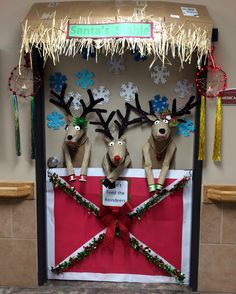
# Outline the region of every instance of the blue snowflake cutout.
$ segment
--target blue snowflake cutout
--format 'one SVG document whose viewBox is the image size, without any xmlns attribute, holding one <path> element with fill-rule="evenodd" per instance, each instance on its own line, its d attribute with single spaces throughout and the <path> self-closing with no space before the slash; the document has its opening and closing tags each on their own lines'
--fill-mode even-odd
<svg viewBox="0 0 236 294">
<path fill-rule="evenodd" d="M 190 132 L 194 132 L 195 130 L 195 128 L 192 120 L 185 120 L 185 122 L 181 122 L 177 127 L 177 134 L 179 135 L 183 135 L 185 137 L 189 137 L 190 133 Z"/>
<path fill-rule="evenodd" d="M 55 72 L 54 74 L 49 77 L 50 84 L 49 85 L 51 89 L 57 91 L 55 92 L 60 92 L 64 83 L 67 81 L 67 77 L 61 73 L 59 72 Z"/>
<path fill-rule="evenodd" d="M 83 59 L 87 60 L 88 59 L 88 54 L 89 55 L 89 57 L 93 58 L 97 57 L 96 56 L 95 48 L 92 47 L 91 49 L 90 47 L 89 54 L 88 53 L 88 49 L 85 47 L 83 47 L 82 50 L 82 55 Z"/>
<path fill-rule="evenodd" d="M 90 72 L 86 69 L 82 69 L 82 71 L 80 72 L 76 72 L 75 76 L 77 77 L 76 83 L 78 86 L 84 88 L 82 89 L 87 89 L 91 86 L 93 86 L 94 82 L 93 80 L 94 74 L 93 72 Z"/>
<path fill-rule="evenodd" d="M 48 121 L 47 125 L 49 129 L 50 128 L 54 130 L 59 130 L 62 125 L 63 127 L 65 123 L 63 119 L 64 118 L 63 114 L 58 113 L 55 111 L 51 112 L 53 113 L 47 115 L 47 119 Z"/>
<path fill-rule="evenodd" d="M 168 109 L 169 106 L 168 99 L 166 96 L 155 95 L 152 99 L 151 101 L 152 105 L 153 111 L 156 112 L 160 113 L 167 109 Z"/>
</svg>

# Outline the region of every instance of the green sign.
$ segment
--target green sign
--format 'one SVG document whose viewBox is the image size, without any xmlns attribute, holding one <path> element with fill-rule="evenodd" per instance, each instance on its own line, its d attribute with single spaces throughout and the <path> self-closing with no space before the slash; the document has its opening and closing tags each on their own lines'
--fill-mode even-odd
<svg viewBox="0 0 236 294">
<path fill-rule="evenodd" d="M 106 23 L 104 24 L 68 24 L 68 38 L 95 38 L 93 39 L 100 38 L 136 38 L 134 37 L 141 38 L 153 38 L 153 28 L 152 23 Z"/>
</svg>

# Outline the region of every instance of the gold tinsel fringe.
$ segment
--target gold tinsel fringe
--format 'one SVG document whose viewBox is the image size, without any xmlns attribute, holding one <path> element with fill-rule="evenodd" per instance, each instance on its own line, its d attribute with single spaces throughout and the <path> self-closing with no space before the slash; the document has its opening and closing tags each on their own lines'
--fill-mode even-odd
<svg viewBox="0 0 236 294">
<path fill-rule="evenodd" d="M 198 160 L 205 160 L 205 111 L 206 113 L 205 104 L 205 97 L 203 96 L 201 96 L 201 100 L 200 115 L 200 123 L 199 140 L 199 147 Z"/>
<path fill-rule="evenodd" d="M 114 20 L 118 22 L 137 21 L 151 21 L 154 25 L 154 39 L 128 38 L 95 39 L 97 40 L 83 38 L 79 39 L 66 39 L 67 25 L 67 19 L 59 21 L 55 21 L 55 15 L 50 26 L 45 26 L 42 22 L 38 27 L 32 28 L 26 20 L 23 25 L 23 31 L 20 62 L 24 52 L 31 52 L 33 46 L 39 49 L 45 62 L 48 58 L 52 59 L 54 64 L 59 61 L 60 55 L 71 56 L 82 52 L 83 47 L 89 48 L 93 45 L 97 53 L 101 52 L 105 54 L 123 54 L 126 49 L 130 50 L 138 48 L 141 55 L 152 55 L 155 60 L 160 59 L 163 64 L 168 61 L 167 56 L 170 51 L 174 59 L 177 56 L 180 60 L 182 69 L 185 62 L 191 63 L 192 53 L 197 52 L 197 64 L 200 68 L 203 56 L 207 55 L 210 48 L 211 44 L 207 29 L 200 28 L 193 24 L 188 22 L 180 25 L 177 23 L 167 24 L 163 22 L 158 22 L 153 20 L 152 16 L 143 18 L 135 15 L 130 17 L 125 17 L 119 16 Z M 80 18 L 78 23 L 90 23 L 90 18 Z M 105 19 L 103 23 L 115 21 L 112 19 Z"/>
<path fill-rule="evenodd" d="M 217 161 L 221 161 L 221 138 L 222 120 L 222 108 L 221 97 L 217 97 L 217 106 L 216 111 L 215 126 L 215 130 L 214 143 L 212 160 Z"/>
</svg>

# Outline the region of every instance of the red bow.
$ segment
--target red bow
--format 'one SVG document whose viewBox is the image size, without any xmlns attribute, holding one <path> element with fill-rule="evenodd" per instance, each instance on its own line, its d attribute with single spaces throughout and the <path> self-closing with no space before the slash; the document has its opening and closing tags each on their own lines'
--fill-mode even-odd
<svg viewBox="0 0 236 294">
<path fill-rule="evenodd" d="M 121 234 L 121 238 L 126 242 L 130 241 L 129 240 L 129 229 L 128 229 L 131 222 L 131 220 L 129 216 L 128 215 L 133 209 L 130 203 L 126 202 L 122 207 L 112 207 L 102 206 L 100 207 L 99 216 L 100 220 L 105 227 L 106 225 L 107 229 L 106 234 L 104 240 L 104 244 L 109 247 L 112 247 L 114 241 L 116 230 L 117 227 L 120 230 Z"/>
</svg>

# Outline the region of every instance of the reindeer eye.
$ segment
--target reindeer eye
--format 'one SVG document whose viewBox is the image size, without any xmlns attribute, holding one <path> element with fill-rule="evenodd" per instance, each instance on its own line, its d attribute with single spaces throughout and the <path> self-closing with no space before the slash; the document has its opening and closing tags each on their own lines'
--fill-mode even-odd
<svg viewBox="0 0 236 294">
<path fill-rule="evenodd" d="M 123 142 L 119 141 L 118 140 L 118 145 L 123 145 Z"/>
<path fill-rule="evenodd" d="M 107 145 L 111 147 L 114 146 L 114 142 L 111 142 Z"/>
<path fill-rule="evenodd" d="M 80 126 L 75 126 L 75 130 L 79 131 L 80 130 Z"/>
<path fill-rule="evenodd" d="M 156 125 L 160 123 L 160 122 L 161 121 L 157 120 L 153 123 Z"/>
<path fill-rule="evenodd" d="M 69 128 L 69 127 L 68 124 L 65 128 L 66 132 Z"/>
<path fill-rule="evenodd" d="M 168 124 L 169 121 L 167 119 L 163 119 L 163 122 L 167 124 Z"/>
</svg>

